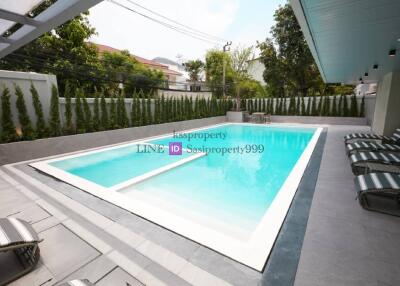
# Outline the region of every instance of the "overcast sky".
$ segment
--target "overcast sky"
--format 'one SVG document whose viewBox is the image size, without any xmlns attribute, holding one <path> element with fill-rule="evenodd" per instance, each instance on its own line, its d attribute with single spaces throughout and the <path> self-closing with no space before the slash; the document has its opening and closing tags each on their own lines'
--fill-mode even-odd
<svg viewBox="0 0 400 286">
<path fill-rule="evenodd" d="M 233 45 L 241 44 L 246 46 L 255 45 L 256 41 L 262 41 L 268 36 L 270 28 L 273 24 L 273 15 L 278 6 L 285 4 L 287 0 L 177 0 L 113 0 L 140 12 L 151 16 L 166 22 L 166 21 L 128 2 L 132 1 L 167 17 L 203 32 L 217 36 L 224 39 L 233 41 Z M 158 56 L 177 60 L 177 54 L 182 55 L 184 60 L 197 59 L 203 59 L 206 51 L 214 47 L 223 48 L 213 43 L 207 43 L 179 33 L 131 12 L 108 1 L 104 1 L 90 10 L 89 22 L 95 27 L 98 34 L 91 39 L 93 42 L 108 45 L 120 49 L 127 49 L 133 54 L 150 59 Z M 176 26 L 173 22 L 168 24 Z"/>
</svg>

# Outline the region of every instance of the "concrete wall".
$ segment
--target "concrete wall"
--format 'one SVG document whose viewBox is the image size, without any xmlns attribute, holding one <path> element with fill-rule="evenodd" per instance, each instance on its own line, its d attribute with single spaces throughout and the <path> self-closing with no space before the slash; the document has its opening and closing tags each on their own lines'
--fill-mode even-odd
<svg viewBox="0 0 400 286">
<path fill-rule="evenodd" d="M 14 84 L 20 86 L 23 92 L 26 105 L 32 122 L 35 127 L 36 119 L 36 115 L 33 106 L 32 101 L 32 97 L 30 91 L 30 86 L 32 82 L 37 90 L 43 107 L 43 110 L 46 120 L 48 119 L 50 106 L 51 90 L 52 84 L 55 84 L 57 87 L 57 81 L 55 76 L 35 73 L 20 72 L 8 71 L 0 70 L 0 93 L 4 92 L 3 91 L 4 87 L 8 87 L 10 91 L 11 97 L 11 106 L 13 117 L 13 121 L 17 128 L 19 127 L 18 114 L 15 104 L 16 100 Z M 0 117 L 1 115 L 1 108 L 0 110 Z"/>
<path fill-rule="evenodd" d="M 338 125 L 367 125 L 367 118 L 351 117 L 325 117 L 303 116 L 271 116 L 272 123 L 292 123 L 311 124 L 315 124 Z"/>
<path fill-rule="evenodd" d="M 130 128 L 83 134 L 36 140 L 34 141 L 27 141 L 5 144 L 0 144 L 0 165 L 28 160 L 82 150 L 98 147 L 154 136 L 170 133 L 174 131 L 180 131 L 207 126 L 222 123 L 226 121 L 225 116 L 216 117 L 177 122 Z"/>
<path fill-rule="evenodd" d="M 375 106 L 376 96 L 374 95 L 366 95 L 365 98 L 365 117 L 367 120 L 367 125 L 371 125 L 374 118 Z M 357 100 L 359 108 L 360 108 L 361 103 L 362 99 L 363 96 L 357 96 Z M 307 107 L 308 103 L 308 101 L 313 99 L 313 97 L 305 97 L 304 99 L 306 107 Z M 288 109 L 290 102 L 289 98 L 286 98 L 286 105 L 287 109 Z M 329 98 L 331 102 L 331 107 L 332 109 L 333 96 L 329 96 Z M 351 101 L 350 95 L 347 95 L 348 99 L 349 107 L 350 109 L 350 99 Z M 279 99 L 275 98 L 273 99 L 274 103 L 274 108 L 276 105 L 276 101 Z M 320 98 L 321 97 L 317 97 L 317 107 L 320 99 Z M 339 102 L 339 97 L 337 97 L 337 105 Z M 254 103 L 254 99 L 250 99 L 248 100 L 253 100 Z"/>
<path fill-rule="evenodd" d="M 171 91 L 163 90 L 159 90 L 158 89 L 157 94 L 160 98 L 164 95 L 164 98 L 170 98 L 179 99 L 183 97 L 185 97 L 192 98 L 194 101 L 196 98 L 203 99 L 211 99 L 212 95 L 212 92 L 200 92 L 180 91 Z"/>
<path fill-rule="evenodd" d="M 393 73 L 386 74 L 379 83 L 378 86 L 375 113 L 373 122 L 372 127 L 373 132 L 380 134 L 387 135 L 391 135 L 395 129 L 400 127 L 400 72 L 391 72 Z"/>
</svg>

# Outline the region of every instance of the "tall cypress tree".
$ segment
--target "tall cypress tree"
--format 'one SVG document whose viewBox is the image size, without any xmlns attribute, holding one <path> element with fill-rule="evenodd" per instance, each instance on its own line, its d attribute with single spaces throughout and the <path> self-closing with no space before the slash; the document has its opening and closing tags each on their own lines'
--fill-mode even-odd
<svg viewBox="0 0 400 286">
<path fill-rule="evenodd" d="M 301 97 L 301 112 L 300 110 L 299 115 L 303 115 L 302 116 L 306 115 L 307 110 L 306 109 L 305 101 L 304 97 Z"/>
<path fill-rule="evenodd" d="M 84 120 L 85 128 L 86 132 L 92 132 L 93 130 L 93 126 L 92 113 L 90 109 L 89 105 L 83 91 L 82 91 L 81 95 L 83 106 L 84 116 Z"/>
<path fill-rule="evenodd" d="M 36 116 L 36 136 L 39 138 L 43 138 L 47 136 L 48 131 L 46 127 L 42 105 L 37 91 L 35 87 L 31 81 L 30 91 L 32 97 L 32 101 L 34 108 Z"/>
<path fill-rule="evenodd" d="M 296 106 L 295 97 L 293 96 L 291 96 L 289 100 L 289 104 L 288 115 L 295 115 L 296 111 Z"/>
<path fill-rule="evenodd" d="M 3 90 L 1 96 L 1 127 L 2 131 L 1 136 L 1 141 L 7 143 L 15 141 L 19 138 L 18 137 L 16 133 L 16 129 L 13 120 L 12 111 L 11 113 L 10 93 L 9 89 L 5 86 L 3 86 Z"/>
<path fill-rule="evenodd" d="M 311 109 L 311 116 L 318 116 L 317 101 L 317 96 L 314 95 L 313 97 Z"/>
<path fill-rule="evenodd" d="M 360 109 L 359 117 L 363 117 L 361 118 L 365 117 L 365 96 L 363 96 L 362 99 Z"/>
<path fill-rule="evenodd" d="M 100 102 L 101 116 L 99 129 L 103 131 L 103 130 L 107 130 L 109 127 L 109 118 L 108 114 L 107 105 L 104 94 L 104 92 L 102 92 L 101 95 Z"/>
<path fill-rule="evenodd" d="M 332 107 L 331 116 L 335 116 L 339 115 L 337 113 L 337 97 L 338 96 L 334 95 L 332 103 Z"/>
<path fill-rule="evenodd" d="M 358 117 L 359 115 L 357 99 L 355 94 L 354 93 L 351 97 L 350 114 L 350 116 L 354 117 Z"/>
<path fill-rule="evenodd" d="M 140 111 L 141 117 L 141 126 L 147 125 L 147 116 L 146 107 L 147 107 L 145 99 L 141 98 L 141 113 Z"/>
<path fill-rule="evenodd" d="M 311 114 L 311 105 L 312 99 L 311 97 L 307 97 L 307 107 L 304 115 L 306 116 L 310 116 Z"/>
<path fill-rule="evenodd" d="M 94 102 L 93 115 L 93 130 L 95 131 L 99 131 L 100 121 L 100 111 L 99 100 L 99 96 L 98 92 L 95 92 Z"/>
<path fill-rule="evenodd" d="M 26 106 L 25 102 L 24 95 L 21 89 L 18 85 L 14 85 L 16 97 L 17 97 L 16 101 L 16 105 L 18 112 L 18 118 L 20 123 L 22 135 L 22 139 L 25 140 L 31 140 L 35 138 L 35 134 L 32 125 Z"/>
<path fill-rule="evenodd" d="M 110 99 L 110 117 L 109 115 L 110 121 L 110 128 L 112 129 L 116 129 L 117 127 L 117 111 L 116 104 L 115 100 L 113 96 L 111 96 Z"/>
<path fill-rule="evenodd" d="M 54 137 L 56 136 L 60 136 L 61 134 L 61 124 L 60 120 L 59 103 L 59 97 L 57 88 L 53 83 L 52 88 L 52 92 L 50 104 L 50 125 L 49 123 L 50 131 L 50 135 Z"/>
<path fill-rule="evenodd" d="M 338 108 L 338 116 L 344 116 L 343 107 L 343 95 L 340 95 L 339 99 Z"/>
<path fill-rule="evenodd" d="M 343 116 L 345 117 L 349 117 L 350 115 L 349 109 L 348 98 L 349 97 L 345 96 L 343 98 Z"/>
<path fill-rule="evenodd" d="M 75 114 L 76 122 L 75 127 L 76 125 L 76 131 L 78 134 L 87 132 L 86 131 L 85 124 L 85 117 L 82 106 L 82 95 L 81 90 L 76 90 L 75 97 Z"/>
<path fill-rule="evenodd" d="M 69 82 L 67 82 L 65 86 L 64 94 L 65 102 L 65 113 L 64 111 L 65 123 L 64 130 L 65 134 L 73 134 L 74 132 L 74 127 L 72 119 L 72 105 L 71 98 L 72 88 Z"/>
<path fill-rule="evenodd" d="M 151 106 L 151 100 L 149 97 L 147 100 L 147 121 L 148 125 L 149 125 L 153 124 L 153 120 Z"/>
<path fill-rule="evenodd" d="M 323 114 L 323 97 L 321 94 L 319 98 L 318 106 L 317 110 L 318 116 L 322 116 Z"/>
</svg>

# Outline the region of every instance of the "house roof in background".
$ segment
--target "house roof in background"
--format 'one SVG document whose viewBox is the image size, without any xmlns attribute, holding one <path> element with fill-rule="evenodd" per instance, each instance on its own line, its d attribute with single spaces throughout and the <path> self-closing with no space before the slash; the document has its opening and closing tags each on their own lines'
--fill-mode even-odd
<svg viewBox="0 0 400 286">
<path fill-rule="evenodd" d="M 182 74 L 181 73 L 171 70 L 165 65 L 157 62 L 153 60 L 149 60 L 139 56 L 131 54 L 131 56 L 137 60 L 139 62 L 152 69 L 156 69 L 161 71 L 165 74 L 168 75 L 172 75 L 179 76 Z M 110 52 L 110 53 L 117 52 L 121 52 L 121 50 L 105 45 L 101 44 L 93 43 L 98 49 L 99 53 Z"/>
</svg>

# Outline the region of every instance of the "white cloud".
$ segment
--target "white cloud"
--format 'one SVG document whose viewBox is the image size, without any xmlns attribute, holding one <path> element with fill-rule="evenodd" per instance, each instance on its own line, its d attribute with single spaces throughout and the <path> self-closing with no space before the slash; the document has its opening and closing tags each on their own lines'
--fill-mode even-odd
<svg viewBox="0 0 400 286">
<path fill-rule="evenodd" d="M 171 30 L 115 5 L 107 1 L 104 1 L 91 9 L 89 18 L 90 22 L 96 29 L 99 35 L 92 38 L 94 42 L 108 45 L 121 49 L 127 49 L 134 54 L 148 58 L 153 58 L 157 56 L 161 56 L 170 58 L 174 60 L 177 54 L 182 54 L 185 59 L 202 58 L 207 50 L 214 47 L 213 45 L 191 38 Z M 238 0 L 221 0 L 217 1 L 213 0 L 192 1 L 186 0 L 153 0 L 149 1 L 135 0 L 134 1 L 148 8 L 184 24 L 209 34 L 221 37 L 224 33 L 234 21 L 239 9 L 239 4 Z M 144 11 L 130 4 L 124 0 L 116 0 L 139 11 Z"/>
</svg>

